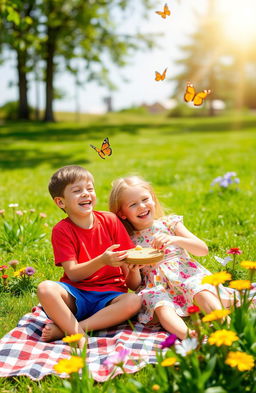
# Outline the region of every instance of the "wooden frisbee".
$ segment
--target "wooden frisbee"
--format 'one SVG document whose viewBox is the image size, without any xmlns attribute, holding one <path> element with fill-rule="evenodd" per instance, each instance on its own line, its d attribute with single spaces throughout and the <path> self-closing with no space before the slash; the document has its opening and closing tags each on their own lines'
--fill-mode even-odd
<svg viewBox="0 0 256 393">
<path fill-rule="evenodd" d="M 164 255 L 163 251 L 158 250 L 153 248 L 143 248 L 139 246 L 136 247 L 127 251 L 128 255 L 128 256 L 125 260 L 126 263 L 131 264 L 142 264 L 140 265 L 154 264 L 161 261 L 163 259 Z"/>
</svg>

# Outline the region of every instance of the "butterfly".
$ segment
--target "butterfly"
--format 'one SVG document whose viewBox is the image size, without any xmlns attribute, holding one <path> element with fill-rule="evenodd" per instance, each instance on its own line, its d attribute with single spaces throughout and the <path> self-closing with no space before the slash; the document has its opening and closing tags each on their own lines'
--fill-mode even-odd
<svg viewBox="0 0 256 393">
<path fill-rule="evenodd" d="M 171 13 L 169 9 L 167 4 L 164 5 L 164 10 L 162 11 L 155 11 L 155 13 L 158 13 L 156 14 L 161 15 L 162 18 L 166 19 L 166 16 L 170 16 Z"/>
<path fill-rule="evenodd" d="M 163 72 L 161 75 L 159 72 L 155 71 L 155 80 L 158 81 L 163 81 L 166 77 L 167 67 Z"/>
<path fill-rule="evenodd" d="M 203 105 L 202 104 L 204 100 L 211 92 L 211 90 L 204 90 L 200 92 L 196 93 L 195 89 L 192 83 L 188 82 L 186 87 L 186 91 L 184 95 L 184 100 L 187 102 L 193 101 L 194 105 L 197 106 Z"/>
<path fill-rule="evenodd" d="M 109 139 L 107 138 L 105 138 L 102 144 L 101 149 L 98 148 L 91 144 L 90 145 L 98 154 L 102 159 L 105 159 L 105 156 L 110 156 L 112 154 L 112 150 L 109 143 Z"/>
<path fill-rule="evenodd" d="M 229 256 L 225 257 L 224 259 L 217 256 L 214 256 L 215 260 L 220 263 L 223 265 L 221 266 L 226 266 L 228 262 L 232 260 L 233 259 Z"/>
</svg>

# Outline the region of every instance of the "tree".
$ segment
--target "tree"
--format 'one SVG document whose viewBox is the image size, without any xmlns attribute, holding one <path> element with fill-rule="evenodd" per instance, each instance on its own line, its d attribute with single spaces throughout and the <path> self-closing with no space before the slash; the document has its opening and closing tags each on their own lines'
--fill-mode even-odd
<svg viewBox="0 0 256 393">
<path fill-rule="evenodd" d="M 16 53 L 19 97 L 19 111 L 18 115 L 20 119 L 29 119 L 29 108 L 27 95 L 28 91 L 28 80 L 27 76 L 30 69 L 31 71 L 31 65 L 29 65 L 29 60 L 31 57 L 34 43 L 37 39 L 35 33 L 36 17 L 35 19 L 36 11 L 36 2 L 33 0 L 26 0 L 22 1 L 18 0 L 11 1 L 5 1 L 0 8 L 0 14 L 1 18 L 0 23 L 0 44 L 2 51 L 5 46 Z"/>
<path fill-rule="evenodd" d="M 84 64 L 84 68 L 88 76 L 88 80 L 100 80 L 104 83 L 109 83 L 108 76 L 108 70 L 105 64 L 105 58 L 110 57 L 111 61 L 121 66 L 125 65 L 125 58 L 129 51 L 138 47 L 138 42 L 143 42 L 152 45 L 152 40 L 144 36 L 134 36 L 127 34 L 119 34 L 116 30 L 116 26 L 113 20 L 113 9 L 118 8 L 123 11 L 129 5 L 129 0 L 115 0 L 99 1 L 93 0 L 89 1 L 81 0 L 42 0 L 41 12 L 44 17 L 45 40 L 44 51 L 44 56 L 46 63 L 46 107 L 44 120 L 49 121 L 53 121 L 54 77 L 61 59 L 64 59 L 66 69 L 76 74 L 76 69 L 72 65 L 72 59 L 81 59 Z M 99 69 L 96 73 L 93 69 L 93 64 L 97 64 Z M 149 6 L 149 0 L 143 0 L 145 6 Z"/>
</svg>

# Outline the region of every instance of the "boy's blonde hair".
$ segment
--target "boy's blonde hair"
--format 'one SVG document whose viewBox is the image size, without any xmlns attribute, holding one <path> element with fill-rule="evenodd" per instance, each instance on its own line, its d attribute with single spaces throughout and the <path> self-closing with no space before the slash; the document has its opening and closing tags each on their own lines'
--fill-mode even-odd
<svg viewBox="0 0 256 393">
<path fill-rule="evenodd" d="M 109 198 L 109 210 L 114 213 L 118 215 L 121 209 L 122 203 L 122 195 L 124 190 L 130 187 L 139 186 L 145 189 L 150 193 L 155 204 L 155 220 L 163 216 L 164 212 L 162 207 L 150 183 L 145 180 L 139 176 L 127 176 L 127 177 L 116 179 L 112 184 L 112 189 Z M 127 219 L 123 220 L 119 217 L 125 226 L 130 235 L 133 231 L 131 223 Z"/>
<path fill-rule="evenodd" d="M 54 200 L 55 197 L 64 197 L 64 191 L 67 185 L 72 184 L 78 180 L 84 179 L 91 180 L 94 184 L 94 179 L 91 173 L 84 168 L 80 166 L 76 165 L 69 165 L 61 168 L 56 171 L 52 176 L 49 183 L 48 188 L 49 192 Z"/>
</svg>

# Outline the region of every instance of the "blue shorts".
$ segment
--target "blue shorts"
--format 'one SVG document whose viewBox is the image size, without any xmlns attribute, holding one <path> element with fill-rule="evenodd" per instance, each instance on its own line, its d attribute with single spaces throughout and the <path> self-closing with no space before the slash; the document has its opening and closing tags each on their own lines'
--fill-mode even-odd
<svg viewBox="0 0 256 393">
<path fill-rule="evenodd" d="M 67 283 L 61 282 L 56 282 L 63 287 L 66 291 L 74 297 L 76 306 L 76 311 L 75 316 L 78 321 L 80 321 L 89 317 L 94 314 L 98 311 L 107 306 L 108 303 L 115 298 L 125 293 L 124 292 L 110 291 L 101 292 L 93 291 L 82 290 L 75 287 Z"/>
</svg>

